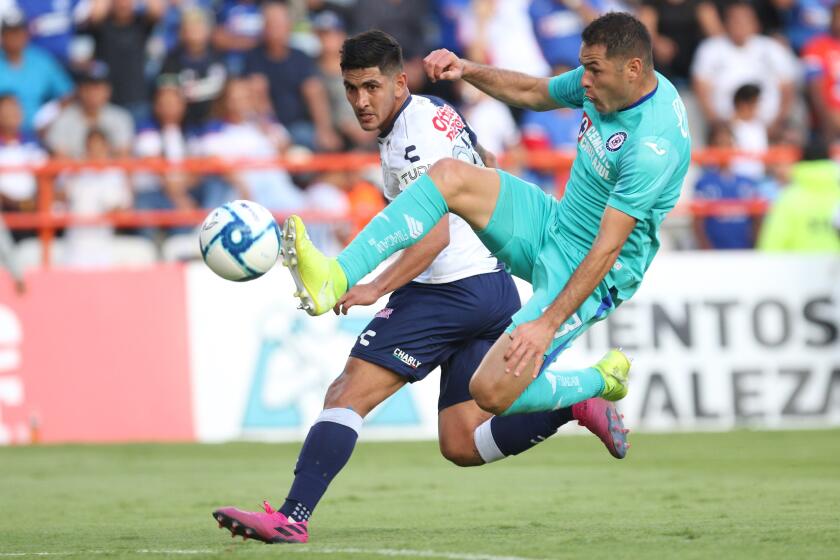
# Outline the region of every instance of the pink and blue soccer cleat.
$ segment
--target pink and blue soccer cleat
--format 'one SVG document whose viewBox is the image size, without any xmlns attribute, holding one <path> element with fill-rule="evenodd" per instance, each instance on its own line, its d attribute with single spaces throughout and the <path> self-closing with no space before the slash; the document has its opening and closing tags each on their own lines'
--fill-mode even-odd
<svg viewBox="0 0 840 560">
<path fill-rule="evenodd" d="M 624 428 L 622 420 L 623 416 L 618 413 L 614 403 L 601 398 L 592 398 L 573 405 L 572 409 L 573 417 L 583 426 L 600 438 L 612 456 L 618 459 L 623 459 L 626 455 L 629 445 L 626 438 L 629 430 Z"/>
<path fill-rule="evenodd" d="M 283 514 L 273 509 L 268 502 L 263 501 L 264 512 L 249 512 L 230 507 L 221 508 L 213 512 L 213 516 L 218 523 L 220 528 L 227 528 L 232 533 L 232 537 L 242 536 L 244 540 L 253 539 L 269 544 L 280 543 L 306 543 L 308 539 L 308 521 L 298 522 L 292 521 Z"/>
</svg>

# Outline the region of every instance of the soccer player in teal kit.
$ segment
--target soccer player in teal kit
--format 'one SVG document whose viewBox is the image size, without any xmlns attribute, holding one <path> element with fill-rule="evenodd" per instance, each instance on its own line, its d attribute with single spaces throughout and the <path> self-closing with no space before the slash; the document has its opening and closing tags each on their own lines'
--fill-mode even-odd
<svg viewBox="0 0 840 560">
<path fill-rule="evenodd" d="M 461 217 L 474 229 L 483 243 L 515 275 L 533 284 L 534 295 L 513 317 L 511 325 L 491 348 L 471 380 L 470 391 L 480 407 L 499 416 L 555 409 L 598 396 L 615 401 L 625 396 L 629 363 L 622 353 L 613 351 L 604 358 L 612 362 L 608 376 L 594 367 L 565 371 L 544 370 L 581 332 L 606 316 L 634 294 L 659 247 L 658 230 L 667 213 L 675 206 L 690 159 L 690 144 L 685 109 L 673 84 L 653 69 L 650 36 L 643 25 L 631 15 L 611 12 L 593 21 L 582 33 L 581 66 L 560 76 L 545 79 L 471 63 L 443 49 L 430 54 L 424 62 L 431 79 L 464 80 L 510 105 L 538 110 L 568 107 L 583 108 L 577 153 L 563 200 L 554 199 L 533 185 L 504 172 L 480 167 L 454 159 L 442 159 L 379 213 L 335 260 L 324 257 L 309 240 L 300 217 L 290 216 L 284 227 L 284 258 L 301 290 L 297 293 L 306 312 L 317 316 L 341 304 L 345 293 L 391 254 L 418 242 L 448 211 Z"/>
</svg>

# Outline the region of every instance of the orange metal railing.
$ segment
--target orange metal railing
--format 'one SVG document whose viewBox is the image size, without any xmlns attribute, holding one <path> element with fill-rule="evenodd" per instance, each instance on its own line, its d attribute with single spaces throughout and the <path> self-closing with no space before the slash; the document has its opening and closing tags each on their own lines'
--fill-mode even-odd
<svg viewBox="0 0 840 560">
<path fill-rule="evenodd" d="M 303 173 L 337 171 L 356 171 L 379 164 L 378 154 L 348 153 L 344 154 L 316 154 L 293 158 L 225 160 L 202 158 L 189 159 L 176 163 L 158 159 L 131 159 L 98 161 L 52 160 L 38 166 L 0 166 L 0 172 L 32 172 L 36 177 L 39 185 L 35 212 L 6 212 L 1 215 L 10 229 L 36 229 L 42 243 L 44 264 L 49 263 L 49 248 L 57 230 L 73 225 L 94 225 L 109 224 L 117 227 L 172 226 L 194 225 L 200 223 L 206 215 L 207 209 L 188 210 L 122 211 L 95 216 L 79 216 L 55 209 L 55 179 L 61 174 L 90 169 L 119 167 L 127 172 L 145 172 L 162 173 L 178 171 L 199 174 L 223 174 L 243 169 L 282 168 L 292 173 Z M 738 157 L 747 157 L 765 161 L 769 164 L 789 164 L 798 161 L 802 151 L 792 147 L 775 147 L 762 154 L 747 153 L 730 150 L 707 149 L 693 153 L 692 160 L 699 165 L 724 164 Z M 701 216 L 735 214 L 763 215 L 767 209 L 767 201 L 759 200 L 741 201 L 694 201 L 674 211 L 678 214 L 689 214 Z M 523 162 L 529 168 L 555 174 L 558 194 L 562 195 L 563 183 L 574 159 L 574 152 L 530 151 Z M 350 217 L 318 212 L 302 212 L 307 219 L 317 221 L 346 221 Z M 504 168 L 510 158 L 500 157 L 500 164 Z M 286 217 L 277 213 L 278 220 Z"/>
</svg>

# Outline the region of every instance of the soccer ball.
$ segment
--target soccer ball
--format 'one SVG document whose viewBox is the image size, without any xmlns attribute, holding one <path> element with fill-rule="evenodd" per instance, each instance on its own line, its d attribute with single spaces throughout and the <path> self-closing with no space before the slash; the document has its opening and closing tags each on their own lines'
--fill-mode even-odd
<svg viewBox="0 0 840 560">
<path fill-rule="evenodd" d="M 259 204 L 245 200 L 237 200 L 225 204 L 212 211 L 203 222 L 199 234 L 199 240 L 202 257 L 210 269 L 224 279 L 235 281 L 248 281 L 259 277 L 272 268 L 278 257 L 280 249 L 280 233 L 278 225 L 269 211 Z"/>
</svg>

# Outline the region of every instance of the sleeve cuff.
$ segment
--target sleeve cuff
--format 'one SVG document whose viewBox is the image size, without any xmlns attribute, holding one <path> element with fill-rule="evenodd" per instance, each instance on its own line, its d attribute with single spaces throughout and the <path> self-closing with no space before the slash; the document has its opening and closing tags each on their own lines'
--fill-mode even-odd
<svg viewBox="0 0 840 560">
<path fill-rule="evenodd" d="M 613 197 L 608 200 L 607 205 L 620 211 L 638 220 L 644 220 L 648 218 L 649 214 L 648 212 L 635 208 L 624 202 Z"/>
</svg>

